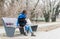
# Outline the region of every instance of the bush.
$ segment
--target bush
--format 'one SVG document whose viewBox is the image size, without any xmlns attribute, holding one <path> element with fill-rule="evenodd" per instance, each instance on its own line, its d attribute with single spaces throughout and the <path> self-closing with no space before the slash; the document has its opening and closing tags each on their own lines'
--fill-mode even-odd
<svg viewBox="0 0 60 39">
<path fill-rule="evenodd" d="M 49 22 L 49 13 L 44 13 L 45 22 Z"/>
</svg>

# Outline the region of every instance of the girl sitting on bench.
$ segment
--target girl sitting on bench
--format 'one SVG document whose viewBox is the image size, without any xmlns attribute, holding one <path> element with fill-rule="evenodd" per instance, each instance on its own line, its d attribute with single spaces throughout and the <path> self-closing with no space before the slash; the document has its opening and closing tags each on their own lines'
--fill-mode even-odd
<svg viewBox="0 0 60 39">
<path fill-rule="evenodd" d="M 31 29 L 30 25 L 27 25 L 27 21 L 24 19 L 26 19 L 27 11 L 25 10 L 23 10 L 23 12 L 19 14 L 18 18 L 18 22 L 19 26 L 23 28 L 24 30 L 24 35 L 27 36 L 27 31 L 28 29 L 31 33 L 31 36 L 35 36 L 33 33 L 32 29 Z"/>
</svg>

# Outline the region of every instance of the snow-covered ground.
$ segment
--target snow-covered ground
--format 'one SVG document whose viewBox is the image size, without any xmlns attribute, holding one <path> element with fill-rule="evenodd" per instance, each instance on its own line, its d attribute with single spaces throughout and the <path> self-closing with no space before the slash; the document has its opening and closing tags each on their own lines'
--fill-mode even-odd
<svg viewBox="0 0 60 39">
<path fill-rule="evenodd" d="M 0 29 L 0 34 L 5 33 L 5 30 L 4 29 Z"/>
<path fill-rule="evenodd" d="M 60 22 L 54 22 L 50 23 L 45 23 L 39 24 L 38 22 L 37 26 L 38 24 L 38 28 L 41 27 L 48 27 L 48 26 L 60 24 Z M 0 28 L 0 34 L 2 33 L 6 33 L 5 32 L 4 28 Z M 16 30 L 18 30 L 17 28 Z"/>
<path fill-rule="evenodd" d="M 10 39 L 24 39 L 22 38 L 29 39 L 60 39 L 60 28 L 47 32 L 40 32 L 42 31 L 35 32 L 36 36 L 34 37 L 29 36 L 31 35 L 25 36 L 19 36 L 10 38 L 8 37 L 3 37 L 3 38 Z M 2 36 L 1 38 L 2 39 Z"/>
<path fill-rule="evenodd" d="M 60 22 L 54 22 L 50 23 L 38 24 L 38 27 L 47 27 L 48 26 L 60 24 Z"/>
<path fill-rule="evenodd" d="M 37 33 L 36 39 L 60 39 L 60 28 L 47 32 L 37 32 L 36 35 Z"/>
<path fill-rule="evenodd" d="M 24 38 L 29 39 L 60 39 L 60 28 L 56 28 L 56 29 L 48 31 L 48 32 L 39 31 L 35 32 L 36 36 L 34 37 L 29 36 L 31 35 L 25 36 L 19 36 L 19 34 L 16 38 L 16 36 L 11 38 L 6 37 L 4 38 L 4 36 L 0 38 L 3 39 L 7 38 L 5 39 L 26 39 Z M 48 23 L 38 24 L 38 27 L 48 26 L 53 25 L 60 24 L 60 22 L 55 22 L 51 23 Z M 0 28 L 0 37 L 2 33 L 6 33 L 5 32 L 4 28 Z M 17 28 L 16 30 L 18 30 Z"/>
</svg>

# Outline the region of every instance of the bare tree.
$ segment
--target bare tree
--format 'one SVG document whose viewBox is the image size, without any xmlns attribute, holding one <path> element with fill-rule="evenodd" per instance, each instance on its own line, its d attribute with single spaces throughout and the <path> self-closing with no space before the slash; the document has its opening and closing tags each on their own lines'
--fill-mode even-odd
<svg viewBox="0 0 60 39">
<path fill-rule="evenodd" d="M 37 0 L 37 2 L 32 11 L 31 12 L 31 18 L 30 19 L 34 17 L 35 13 L 34 12 L 39 2 L 39 0 Z"/>
<path fill-rule="evenodd" d="M 42 1 L 44 4 L 44 6 L 42 10 L 43 14 L 46 15 L 47 18 L 52 19 L 50 18 L 54 15 L 55 17 L 56 11 L 58 8 L 57 8 L 59 5 L 59 0 L 58 1 L 56 0 L 42 0 Z M 48 15 L 49 13 L 49 17 Z"/>
</svg>

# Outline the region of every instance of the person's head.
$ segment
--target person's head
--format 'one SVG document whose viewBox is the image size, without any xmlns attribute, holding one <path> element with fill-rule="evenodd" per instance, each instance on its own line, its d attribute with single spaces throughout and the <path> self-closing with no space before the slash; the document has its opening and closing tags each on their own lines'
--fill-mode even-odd
<svg viewBox="0 0 60 39">
<path fill-rule="evenodd" d="M 22 13 L 27 14 L 27 11 L 25 10 L 22 11 L 24 12 Z"/>
</svg>

